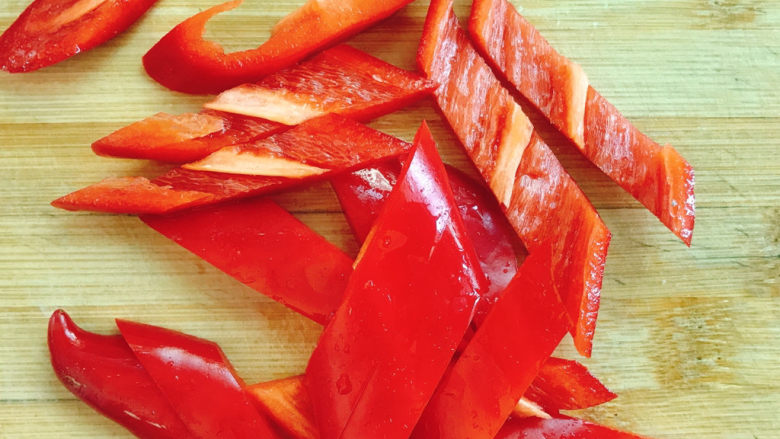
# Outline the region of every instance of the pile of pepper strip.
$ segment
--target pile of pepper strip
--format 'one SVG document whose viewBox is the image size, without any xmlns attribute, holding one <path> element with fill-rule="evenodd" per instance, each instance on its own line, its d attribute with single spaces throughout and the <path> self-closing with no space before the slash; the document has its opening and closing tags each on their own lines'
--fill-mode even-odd
<svg viewBox="0 0 780 439">
<path fill-rule="evenodd" d="M 229 54 L 201 37 L 208 19 L 241 3 L 236 0 L 202 12 L 175 27 L 143 59 L 149 75 L 172 89 L 196 93 L 223 92 L 197 113 L 153 115 L 97 140 L 92 147 L 100 155 L 168 161 L 182 164 L 156 179 L 115 176 L 53 201 L 57 208 L 138 214 L 146 224 L 238 280 L 325 326 L 304 375 L 251 385 L 242 382 L 217 344 L 178 332 L 118 319 L 119 336 L 102 336 L 82 330 L 61 310 L 50 319 L 49 342 L 53 368 L 64 385 L 82 400 L 142 438 L 506 438 L 637 438 L 633 435 L 565 416 L 561 411 L 593 407 L 617 397 L 576 361 L 550 357 L 568 330 L 582 356 L 591 354 L 605 258 L 611 235 L 591 203 L 559 163 L 493 69 L 536 107 L 590 159 L 690 244 L 694 216 L 692 167 L 670 146 L 661 147 L 644 136 L 588 84 L 583 69 L 556 52 L 506 0 L 475 0 L 468 33 L 460 27 L 449 0 L 431 0 L 418 55 L 419 73 L 404 71 L 346 45 L 319 51 L 398 11 L 410 1 L 310 1 L 279 23 L 270 40 L 255 50 Z M 487 185 L 443 164 L 424 121 L 412 145 L 359 123 L 400 109 L 430 94 Z M 263 195 L 330 180 L 362 250 L 354 260 Z M 53 14 L 56 24 L 103 14 L 109 4 L 82 2 Z M 41 20 L 36 1 L 18 22 Z M 10 37 L 18 35 L 13 26 L 0 40 L 0 55 Z M 55 31 L 69 33 L 64 23 Z"/>
</svg>

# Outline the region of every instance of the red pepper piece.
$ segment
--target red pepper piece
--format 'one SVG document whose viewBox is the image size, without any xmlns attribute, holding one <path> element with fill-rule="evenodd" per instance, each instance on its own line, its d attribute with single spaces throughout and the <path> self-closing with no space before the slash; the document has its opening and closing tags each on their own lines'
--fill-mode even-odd
<svg viewBox="0 0 780 439">
<path fill-rule="evenodd" d="M 553 284 L 549 252 L 539 249 L 528 256 L 513 280 L 495 304 L 466 347 L 442 380 L 428 404 L 413 434 L 412 438 L 493 438 L 507 419 L 541 367 L 567 332 L 569 324 L 566 312 Z"/>
<path fill-rule="evenodd" d="M 557 412 L 561 410 L 579 410 L 599 405 L 615 399 L 617 395 L 610 391 L 596 378 L 592 375 L 584 365 L 576 361 L 551 357 L 546 361 L 524 396 L 538 404 L 550 412 Z"/>
<path fill-rule="evenodd" d="M 256 409 L 251 400 L 244 392 L 244 383 L 237 375 L 222 351 L 215 343 L 166 329 L 118 319 L 117 326 L 138 360 L 188 428 L 197 437 L 205 439 L 214 438 L 276 438 L 275 434 L 268 422 Z"/>
<path fill-rule="evenodd" d="M 363 0 L 311 0 L 283 19 L 273 28 L 271 36 L 266 42 L 256 49 L 226 54 L 220 45 L 202 38 L 206 23 L 215 15 L 241 5 L 241 0 L 236 0 L 219 5 L 195 15 L 176 26 L 148 51 L 143 60 L 147 73 L 161 84 L 173 90 L 190 93 L 216 93 L 243 83 L 256 81 L 267 75 L 294 64 L 312 53 L 346 39 L 394 13 L 412 0 L 391 0 L 379 2 Z"/>
<path fill-rule="evenodd" d="M 555 127 L 570 138 L 587 158 L 650 210 L 671 230 L 689 246 L 691 240 L 695 214 L 693 169 L 670 145 L 660 146 L 639 131 L 611 104 L 591 87 L 580 66 L 558 53 L 530 22 L 520 15 L 508 0 L 474 0 L 469 28 L 474 43 L 492 65 L 505 76 L 515 89 L 541 111 Z"/>
<path fill-rule="evenodd" d="M 453 167 L 445 165 L 455 200 L 466 229 L 467 234 L 473 244 L 488 283 L 487 289 L 478 303 L 476 321 L 481 321 L 517 272 L 518 259 L 522 260 L 526 253 L 492 194 L 480 184 Z M 331 181 L 348 221 L 358 240 L 363 242 L 397 180 L 401 165 L 399 162 L 390 162 L 335 177 Z"/>
<path fill-rule="evenodd" d="M 177 168 L 150 182 L 140 177 L 130 177 L 112 180 L 108 188 L 103 184 L 94 185 L 67 195 L 53 202 L 53 206 L 69 210 L 87 210 L 119 213 L 152 214 L 166 213 L 200 205 L 265 194 L 327 177 L 333 174 L 369 165 L 407 152 L 410 144 L 341 116 L 329 115 L 308 121 L 289 130 L 250 144 L 225 148 L 201 161 L 187 166 L 197 168 L 259 175 L 241 175 Z M 153 202 L 143 204 L 148 196 Z"/>
<path fill-rule="evenodd" d="M 305 382 L 310 395 L 322 438 L 357 437 L 407 438 L 446 368 L 469 324 L 479 293 L 485 290 L 485 281 L 449 188 L 446 174 L 427 126 L 423 124 L 415 139 L 415 148 L 359 255 L 342 304 L 324 331 L 307 367 Z"/>
<path fill-rule="evenodd" d="M 130 125 L 95 142 L 92 149 L 98 154 L 120 157 L 151 159 L 183 163 L 200 159 L 225 146 L 249 142 L 267 137 L 287 128 L 282 122 L 292 126 L 316 115 L 337 113 L 362 121 L 395 111 L 425 96 L 435 88 L 433 83 L 418 74 L 398 68 L 345 44 L 324 51 L 301 63 L 268 76 L 256 84 L 246 84 L 224 92 L 207 106 L 221 111 L 206 110 L 198 114 L 186 114 L 175 116 L 161 114 Z M 296 114 L 298 118 L 290 119 L 289 114 Z"/>
<path fill-rule="evenodd" d="M 122 32 L 139 18 L 154 4 L 157 0 L 34 0 L 0 38 L 0 69 L 13 73 L 28 72 L 52 65 L 101 44 Z"/>
<path fill-rule="evenodd" d="M 352 271 L 352 260 L 344 253 L 272 201 L 259 199 L 234 204 L 215 206 L 163 216 L 144 215 L 140 218 L 149 226 L 243 283 L 321 324 L 325 324 L 341 302 L 348 278 Z"/>
<path fill-rule="evenodd" d="M 91 147 L 95 153 L 102 156 L 156 160 L 177 163 L 198 160 L 228 145 L 240 144 L 267 137 L 287 129 L 285 125 L 261 119 L 210 110 L 206 110 L 199 113 L 187 113 L 179 115 L 160 113 L 122 128 L 94 142 Z"/>
<path fill-rule="evenodd" d="M 142 438 L 179 439 L 193 436 L 156 386 L 121 336 L 104 336 L 85 331 L 78 327 L 63 310 L 54 311 L 49 321 L 48 342 L 52 365 L 58 378 L 70 392 L 102 414 L 123 426 L 137 436 Z"/>
<path fill-rule="evenodd" d="M 590 356 L 598 308 L 600 291 L 606 254 L 611 235 L 596 211 L 568 173 L 563 168 L 546 145 L 535 135 L 531 123 L 476 51 L 459 25 L 453 11 L 451 1 L 433 0 L 430 6 L 418 55 L 418 64 L 439 86 L 435 93 L 437 104 L 503 207 L 511 224 L 527 248 L 532 252 L 542 243 L 550 240 L 554 243 L 553 262 L 556 286 L 567 307 L 572 323 L 571 331 L 578 350 L 583 355 Z"/>
<path fill-rule="evenodd" d="M 257 405 L 262 410 L 282 429 L 293 439 L 319 439 L 319 434 L 313 416 L 310 400 L 303 381 L 303 375 L 252 385 L 246 388 L 247 394 L 254 398 Z"/>
<path fill-rule="evenodd" d="M 494 439 L 643 439 L 643 437 L 635 434 L 623 432 L 596 424 L 574 418 L 556 418 L 550 419 L 528 418 L 516 419 L 512 418 L 506 423 Z"/>
</svg>

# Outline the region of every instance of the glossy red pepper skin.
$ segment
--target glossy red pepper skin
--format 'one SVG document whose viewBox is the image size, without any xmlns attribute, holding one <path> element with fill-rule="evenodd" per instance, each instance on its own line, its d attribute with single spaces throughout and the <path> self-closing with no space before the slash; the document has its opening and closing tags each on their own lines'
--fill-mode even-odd
<svg viewBox="0 0 780 439">
<path fill-rule="evenodd" d="M 476 255 L 469 242 L 433 140 L 425 124 L 415 138 L 415 148 L 359 255 L 342 304 L 324 331 L 307 367 L 305 380 L 322 438 L 404 438 L 408 436 L 429 399 L 470 323 L 479 294 L 486 287 Z"/>
<path fill-rule="evenodd" d="M 269 120 L 279 115 L 300 114 L 300 111 L 285 111 L 284 106 L 304 109 L 308 119 L 314 114 L 338 113 L 362 122 L 395 111 L 427 95 L 435 88 L 433 83 L 416 73 L 403 70 L 347 45 L 341 45 L 322 52 L 300 63 L 270 75 L 253 84 L 246 84 L 226 91 L 206 106 L 213 108 L 197 114 L 186 114 L 175 116 L 160 114 L 129 125 L 95 142 L 92 147 L 97 154 L 117 157 L 151 159 L 181 163 L 198 160 L 226 146 L 249 142 L 270 136 L 300 122 L 286 124 Z"/>
<path fill-rule="evenodd" d="M 189 93 L 216 93 L 243 83 L 254 82 L 267 75 L 294 64 L 312 53 L 346 39 L 394 13 L 412 0 L 393 0 L 378 2 L 363 0 L 330 1 L 312 0 L 280 21 L 273 29 L 271 37 L 257 49 L 226 54 L 220 45 L 203 39 L 203 33 L 207 22 L 215 15 L 239 6 L 242 0 L 236 0 L 213 7 L 186 20 L 175 27 L 150 49 L 143 59 L 147 73 L 159 83 L 173 90 Z"/>
<path fill-rule="evenodd" d="M 105 416 L 121 425 L 138 437 L 153 439 L 177 439 L 194 437 L 159 390 L 121 336 L 106 336 L 87 332 L 78 327 L 63 310 L 54 311 L 49 321 L 48 342 L 52 365 L 58 378 L 69 391 Z"/>
<path fill-rule="evenodd" d="M 0 69 L 13 73 L 29 72 L 54 64 L 99 45 L 122 32 L 144 14 L 157 0 L 34 0 L 17 19 L 0 37 Z"/>
<path fill-rule="evenodd" d="M 477 253 L 482 270 L 488 282 L 488 286 L 477 306 L 476 321 L 481 321 L 517 272 L 518 263 L 526 257 L 526 252 L 491 193 L 480 184 L 453 167 L 445 165 L 453 194 L 468 235 Z M 379 214 L 385 200 L 390 194 L 397 181 L 401 166 L 400 162 L 387 162 L 376 166 L 337 176 L 331 182 L 350 225 L 356 237 L 360 242 L 364 240 Z"/>
<path fill-rule="evenodd" d="M 530 254 L 520 268 L 516 276 L 495 304 L 470 341 L 439 384 L 414 431 L 412 438 L 426 439 L 491 438 L 497 433 L 542 366 L 566 333 L 569 325 L 565 309 L 554 287 L 550 262 L 550 252 L 541 249 Z"/>
<path fill-rule="evenodd" d="M 102 182 L 67 195 L 53 202 L 53 206 L 69 210 L 86 210 L 116 213 L 141 214 L 161 214 L 198 206 L 253 196 L 262 195 L 326 178 L 339 172 L 345 172 L 400 155 L 408 151 L 411 145 L 396 138 L 380 132 L 338 115 L 328 115 L 305 122 L 289 130 L 251 144 L 229 147 L 214 153 L 226 158 L 230 165 L 242 165 L 243 158 L 268 157 L 282 160 L 300 166 L 319 169 L 320 174 L 295 177 L 229 174 L 177 168 L 151 181 L 141 177 L 129 177 Z"/>
<path fill-rule="evenodd" d="M 352 259 L 339 249 L 306 226 L 274 202 L 263 199 L 243 201 L 239 203 L 215 206 L 163 216 L 143 215 L 141 220 L 157 231 L 241 282 L 321 324 L 325 324 L 341 302 L 348 278 L 352 271 Z"/>
<path fill-rule="evenodd" d="M 525 418 L 521 419 L 509 419 L 494 439 L 644 439 L 648 439 L 641 436 L 620 431 L 582 420 L 573 418 L 556 418 L 550 419 Z"/>
<path fill-rule="evenodd" d="M 526 98 L 549 119 L 552 124 L 571 139 L 587 158 L 644 205 L 689 246 L 691 240 L 695 214 L 693 169 L 670 145 L 662 146 L 652 141 L 635 127 L 611 104 L 594 89 L 588 85 L 581 68 L 557 52 L 541 34 L 506 0 L 477 0 L 473 2 L 469 29 L 472 40 L 484 56 L 512 85 L 516 91 Z M 566 80 L 572 76 L 566 72 L 577 72 L 582 77 L 579 86 L 573 87 Z M 577 133 L 571 126 L 574 118 L 579 125 Z"/>
<path fill-rule="evenodd" d="M 572 360 L 551 357 L 545 362 L 532 384 L 523 396 L 538 404 L 549 413 L 556 413 L 561 410 L 578 410 L 596 406 L 612 400 L 618 396 L 609 390 L 580 363 Z"/>
<path fill-rule="evenodd" d="M 607 250 L 611 234 L 589 201 L 542 140 L 535 134 L 531 123 L 470 42 L 466 33 L 460 27 L 449 0 L 432 0 L 430 6 L 418 54 L 418 66 L 439 86 L 434 94 L 439 108 L 503 207 L 511 224 L 527 248 L 532 252 L 540 245 L 549 241 L 554 243 L 553 262 L 556 285 L 566 305 L 572 323 L 571 330 L 578 352 L 590 356 L 600 297 L 600 290 Z"/>
<path fill-rule="evenodd" d="M 138 360 L 185 424 L 195 437 L 206 439 L 213 438 L 273 438 L 277 437 L 269 423 L 256 409 L 251 400 L 244 392 L 244 383 L 237 375 L 221 350 L 215 343 L 163 328 L 117 319 L 117 326 Z"/>
</svg>

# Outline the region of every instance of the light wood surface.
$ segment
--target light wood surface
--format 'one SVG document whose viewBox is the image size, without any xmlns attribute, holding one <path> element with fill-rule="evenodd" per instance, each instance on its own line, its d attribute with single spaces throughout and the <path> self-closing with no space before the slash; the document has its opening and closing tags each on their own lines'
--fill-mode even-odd
<svg viewBox="0 0 780 439">
<path fill-rule="evenodd" d="M 686 248 L 651 215 L 579 155 L 572 146 L 542 126 L 557 155 L 593 201 L 613 233 L 593 358 L 585 362 L 620 398 L 583 414 L 586 418 L 658 438 L 770 439 L 780 437 L 780 140 L 780 2 L 741 0 L 531 0 L 522 2 L 522 12 L 563 53 L 583 65 L 593 85 L 653 139 L 673 144 L 696 168 L 697 219 L 692 248 Z M 181 330 L 219 342 L 248 383 L 301 373 L 321 328 L 237 282 L 147 228 L 134 217 L 58 211 L 47 204 L 56 197 L 111 175 L 155 175 L 166 168 L 159 164 L 94 157 L 88 144 L 127 123 L 160 111 L 175 112 L 195 111 L 207 99 L 167 91 L 145 76 L 139 58 L 174 24 L 214 3 L 207 0 L 162 0 L 131 29 L 103 46 L 41 71 L 19 75 L 0 74 L 0 438 L 129 437 L 128 433 L 78 401 L 58 383 L 47 360 L 46 327 L 50 313 L 61 306 L 88 330 L 114 332 L 113 318 L 122 317 Z M 428 2 L 418 0 L 397 15 L 351 40 L 352 44 L 397 65 L 411 69 Z M 254 47 L 266 37 L 273 23 L 304 1 L 247 0 L 242 7 L 214 20 L 207 32 L 232 49 Z M 353 255 L 357 249 L 328 185 L 320 185 L 276 197 L 306 223 Z M 429 121 L 447 161 L 461 166 L 467 163 L 429 100 L 374 122 L 374 126 L 410 141 L 422 118 Z M 27 5 L 27 0 L 0 1 L 0 29 L 5 29 Z M 465 18 L 469 2 L 458 2 L 457 12 Z M 574 356 L 568 338 L 560 354 Z"/>
</svg>

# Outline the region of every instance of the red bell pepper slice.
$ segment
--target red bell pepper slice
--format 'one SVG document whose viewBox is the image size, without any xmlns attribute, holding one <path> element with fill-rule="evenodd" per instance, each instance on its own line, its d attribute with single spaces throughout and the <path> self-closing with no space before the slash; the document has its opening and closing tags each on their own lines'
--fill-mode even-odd
<svg viewBox="0 0 780 439">
<path fill-rule="evenodd" d="M 212 438 L 249 438 L 262 437 L 275 438 L 276 434 L 268 422 L 255 408 L 252 401 L 244 392 L 244 383 L 237 375 L 222 351 L 215 343 L 166 329 L 118 319 L 117 326 L 138 360 L 188 428 L 197 437 L 205 439 Z"/>
<path fill-rule="evenodd" d="M 548 148 L 534 132 L 531 123 L 471 44 L 453 12 L 451 1 L 433 0 L 430 5 L 418 56 L 418 63 L 423 71 L 439 85 L 435 93 L 437 104 L 503 207 L 514 229 L 531 253 L 542 243 L 550 240 L 554 243 L 553 262 L 556 286 L 567 307 L 572 322 L 571 331 L 577 348 L 582 355 L 590 356 L 598 308 L 604 265 L 611 234 L 587 198 Z"/>
<path fill-rule="evenodd" d="M 531 385 L 523 396 L 538 404 L 547 411 L 555 413 L 561 410 L 578 410 L 596 406 L 612 400 L 618 396 L 610 391 L 580 363 L 576 361 L 552 357 L 545 362 Z"/>
<path fill-rule="evenodd" d="M 17 19 L 0 37 L 0 69 L 13 73 L 28 72 L 52 65 L 101 44 L 122 32 L 139 18 L 154 4 L 157 0 L 34 0 Z"/>
<path fill-rule="evenodd" d="M 415 148 L 359 255 L 342 304 L 324 331 L 306 369 L 305 382 L 310 395 L 322 438 L 357 437 L 407 438 L 447 367 L 470 322 L 479 293 L 485 290 L 485 281 L 449 188 L 446 174 L 427 126 L 423 124 L 415 139 Z"/>
<path fill-rule="evenodd" d="M 482 269 L 489 285 L 477 305 L 476 322 L 481 321 L 517 272 L 518 260 L 522 261 L 526 253 L 492 194 L 480 184 L 455 168 L 445 165 L 453 194 L 468 235 L 475 248 Z M 360 243 L 364 240 L 379 214 L 385 200 L 389 195 L 397 181 L 401 166 L 400 162 L 387 162 L 376 166 L 337 176 L 331 182 L 351 227 Z"/>
<path fill-rule="evenodd" d="M 69 210 L 87 210 L 118 213 L 145 214 L 161 214 L 207 204 L 265 194 L 327 177 L 336 173 L 370 165 L 381 160 L 397 156 L 409 150 L 410 144 L 341 116 L 329 115 L 308 121 L 289 130 L 249 144 L 224 148 L 203 160 L 187 166 L 199 169 L 220 170 L 215 172 L 177 168 L 152 181 L 139 177 L 129 177 L 105 181 L 67 195 L 53 202 L 53 206 Z M 226 174 L 222 172 L 240 172 L 259 175 Z"/>
<path fill-rule="evenodd" d="M 575 418 L 554 418 L 550 419 L 528 418 L 510 419 L 500 430 L 494 439 L 623 439 L 643 439 L 643 437 L 635 434 L 623 432 Z"/>
<path fill-rule="evenodd" d="M 159 114 L 127 126 L 95 142 L 92 149 L 99 155 L 133 158 L 153 159 L 181 163 L 200 159 L 226 146 L 249 142 L 267 137 L 310 118 L 328 113 L 337 113 L 362 121 L 395 111 L 425 96 L 435 88 L 433 83 L 416 73 L 403 70 L 347 45 L 341 45 L 322 52 L 296 65 L 268 76 L 256 84 L 246 84 L 226 91 L 205 107 L 213 109 L 196 114 L 171 115 Z"/>
<path fill-rule="evenodd" d="M 207 22 L 215 15 L 232 9 L 241 4 L 241 0 L 235 0 L 214 7 L 195 15 L 176 26 L 148 51 L 143 60 L 147 73 L 161 84 L 173 90 L 190 93 L 216 93 L 243 83 L 256 81 L 267 75 L 294 64 L 309 55 L 323 48 L 344 40 L 394 13 L 412 0 L 389 0 L 380 2 L 364 0 L 311 0 L 283 19 L 273 28 L 271 36 L 266 42 L 256 49 L 226 54 L 220 45 L 203 39 L 203 33 Z"/>
<path fill-rule="evenodd" d="M 581 67 L 558 53 L 530 22 L 520 15 L 508 0 L 474 0 L 469 29 L 473 41 L 486 58 L 514 86 L 515 90 L 526 98 L 549 119 L 552 124 L 571 139 L 586 157 L 657 216 L 663 223 L 689 246 L 691 241 L 695 215 L 693 169 L 674 148 L 668 145 L 662 147 L 643 134 L 611 104 L 591 87 Z"/>
<path fill-rule="evenodd" d="M 428 404 L 411 438 L 492 438 L 500 429 L 542 366 L 566 333 L 569 325 L 566 312 L 553 284 L 549 252 L 539 249 L 528 256 L 513 280 L 495 304 L 466 347 L 442 380 Z"/>
<path fill-rule="evenodd" d="M 177 439 L 193 436 L 152 380 L 121 336 L 107 336 L 90 333 L 78 327 L 64 311 L 58 309 L 50 316 L 48 332 L 48 344 L 53 368 L 60 381 L 70 392 L 105 416 L 121 425 L 137 436 L 144 438 Z"/>
<path fill-rule="evenodd" d="M 287 433 L 293 439 L 319 439 L 319 434 L 312 411 L 311 402 L 303 381 L 303 375 L 283 379 L 251 385 L 246 388 L 246 393 L 253 398 L 260 409 L 266 412 L 270 419 L 274 420 L 275 424 Z"/>
<path fill-rule="evenodd" d="M 352 271 L 352 259 L 272 201 L 259 199 L 234 204 L 214 206 L 163 216 L 144 215 L 140 218 L 152 228 L 243 283 L 317 322 L 324 325 L 341 302 L 348 278 Z"/>
</svg>

